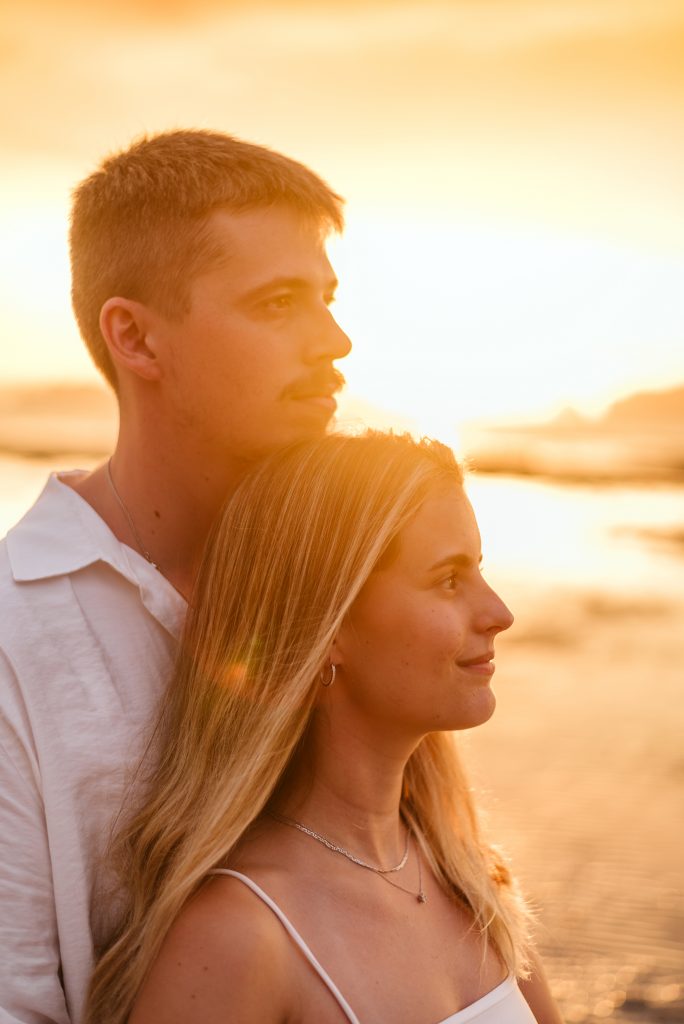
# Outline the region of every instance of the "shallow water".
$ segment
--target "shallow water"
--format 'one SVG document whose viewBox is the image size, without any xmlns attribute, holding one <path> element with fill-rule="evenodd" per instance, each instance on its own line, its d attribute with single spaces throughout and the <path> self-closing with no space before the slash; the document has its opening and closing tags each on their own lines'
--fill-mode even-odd
<svg viewBox="0 0 684 1024">
<path fill-rule="evenodd" d="M 473 474 L 466 483 L 482 533 L 485 572 L 508 584 L 523 581 L 528 585 L 591 588 L 665 598 L 684 594 L 684 488 L 671 485 L 636 486 L 559 484 L 525 478 Z M 50 471 L 73 467 L 70 457 L 32 459 L 0 454 L 0 537 L 21 515 L 39 494 Z M 96 460 L 79 456 L 75 464 L 86 469 L 92 467 Z"/>
</svg>

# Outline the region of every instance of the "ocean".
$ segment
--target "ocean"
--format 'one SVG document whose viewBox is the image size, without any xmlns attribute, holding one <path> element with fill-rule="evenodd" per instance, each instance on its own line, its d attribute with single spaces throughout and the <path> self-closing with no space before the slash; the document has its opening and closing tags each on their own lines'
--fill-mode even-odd
<svg viewBox="0 0 684 1024">
<path fill-rule="evenodd" d="M 664 483 L 641 484 L 612 482 L 607 484 L 557 482 L 536 478 L 470 473 L 466 485 L 479 522 L 483 544 L 484 570 L 503 585 L 578 588 L 666 596 L 684 596 L 684 486 Z M 77 466 L 88 470 L 98 463 L 95 458 L 80 456 L 72 461 L 67 457 L 29 458 L 3 453 L 0 457 L 0 536 L 4 535 L 38 496 L 50 472 Z"/>
</svg>

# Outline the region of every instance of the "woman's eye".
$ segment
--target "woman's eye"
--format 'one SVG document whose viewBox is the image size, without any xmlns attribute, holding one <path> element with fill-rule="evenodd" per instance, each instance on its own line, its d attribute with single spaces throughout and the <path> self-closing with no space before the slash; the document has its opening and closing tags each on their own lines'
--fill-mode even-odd
<svg viewBox="0 0 684 1024">
<path fill-rule="evenodd" d="M 447 589 L 452 590 L 457 587 L 459 582 L 459 578 L 457 574 L 453 573 L 444 579 L 444 585 Z"/>
<path fill-rule="evenodd" d="M 288 309 L 292 303 L 292 296 L 288 294 L 289 295 L 282 295 L 274 296 L 266 300 L 263 305 L 267 310 L 279 311 Z"/>
</svg>

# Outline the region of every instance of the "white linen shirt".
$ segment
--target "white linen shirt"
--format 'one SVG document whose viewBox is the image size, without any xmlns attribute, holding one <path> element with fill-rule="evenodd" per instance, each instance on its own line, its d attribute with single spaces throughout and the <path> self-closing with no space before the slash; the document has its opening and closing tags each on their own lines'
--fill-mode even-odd
<svg viewBox="0 0 684 1024">
<path fill-rule="evenodd" d="M 93 947 L 106 923 L 106 902 L 99 898 L 107 876 L 104 852 L 129 776 L 141 757 L 163 687 L 169 677 L 187 604 L 164 577 L 140 555 L 117 540 L 99 515 L 70 487 L 53 474 L 35 505 L 0 544 L 0 1024 L 79 1024 L 93 959 Z"/>
</svg>

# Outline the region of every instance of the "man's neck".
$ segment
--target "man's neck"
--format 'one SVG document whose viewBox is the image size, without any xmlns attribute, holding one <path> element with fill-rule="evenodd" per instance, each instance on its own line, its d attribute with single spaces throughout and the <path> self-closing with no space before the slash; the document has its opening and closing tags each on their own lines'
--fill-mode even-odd
<svg viewBox="0 0 684 1024">
<path fill-rule="evenodd" d="M 244 464 L 231 465 L 226 458 L 211 460 L 182 450 L 182 446 L 168 447 L 128 443 L 123 432 L 111 459 L 90 473 L 69 483 L 98 513 L 119 540 L 133 548 L 157 566 L 159 570 L 184 597 L 189 598 L 209 531 L 223 503 L 238 483 L 246 468 Z"/>
</svg>

